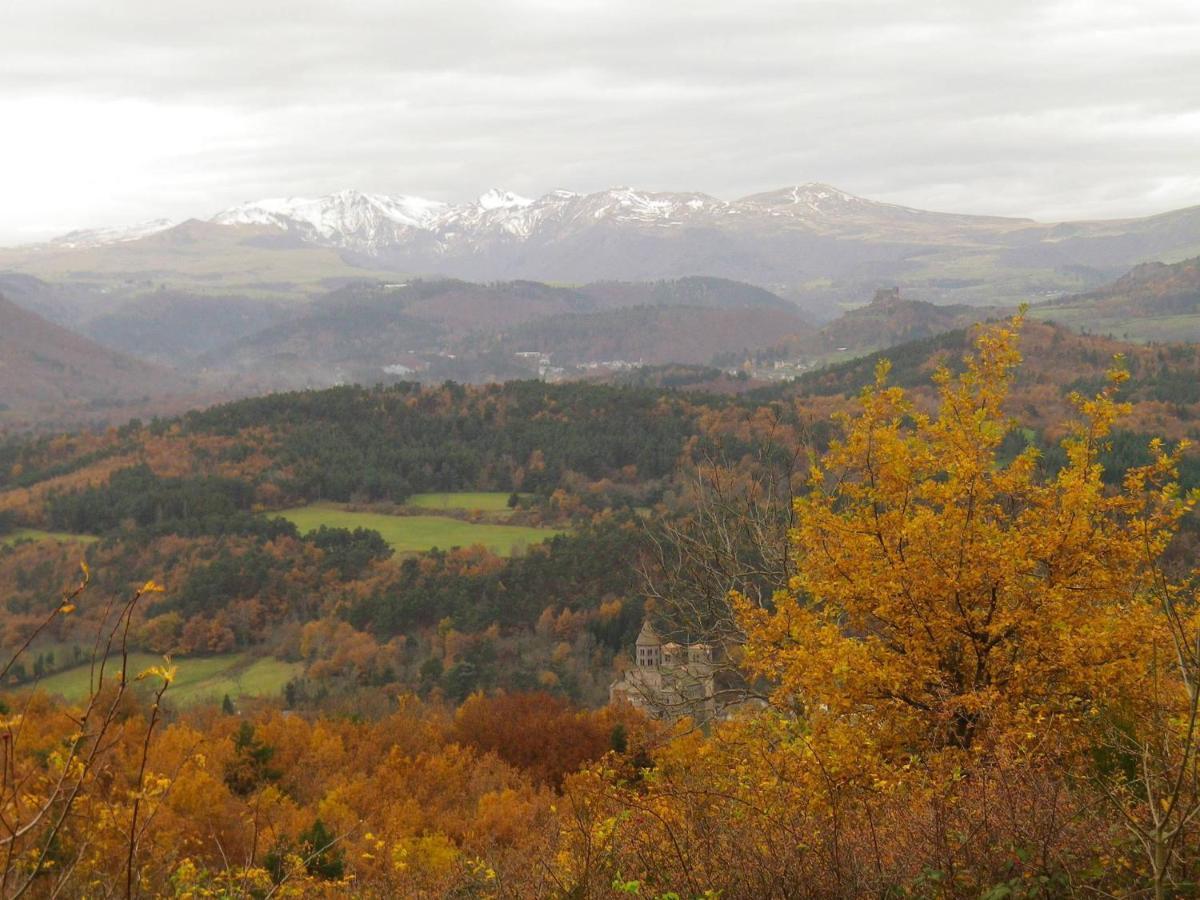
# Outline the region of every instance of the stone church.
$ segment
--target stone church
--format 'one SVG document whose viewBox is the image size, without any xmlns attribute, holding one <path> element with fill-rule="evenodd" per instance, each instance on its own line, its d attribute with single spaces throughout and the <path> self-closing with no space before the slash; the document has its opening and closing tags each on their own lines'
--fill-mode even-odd
<svg viewBox="0 0 1200 900">
<path fill-rule="evenodd" d="M 689 716 L 699 723 L 714 719 L 716 712 L 714 662 L 711 646 L 704 643 L 682 644 L 662 641 L 650 622 L 646 618 L 636 641 L 634 664 L 610 688 L 610 703 L 623 699 L 654 718 L 673 719 Z"/>
</svg>

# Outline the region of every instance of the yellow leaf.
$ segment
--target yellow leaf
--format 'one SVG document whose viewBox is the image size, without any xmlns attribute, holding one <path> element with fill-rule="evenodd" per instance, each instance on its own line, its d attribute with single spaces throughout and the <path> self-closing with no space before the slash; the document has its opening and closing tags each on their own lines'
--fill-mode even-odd
<svg viewBox="0 0 1200 900">
<path fill-rule="evenodd" d="M 149 667 L 141 672 L 137 677 L 139 681 L 151 676 L 159 678 L 166 683 L 169 684 L 173 682 L 177 674 L 177 667 L 169 665 L 170 661 L 169 657 L 164 657 L 165 665 Z"/>
<path fill-rule="evenodd" d="M 145 583 L 141 589 L 140 593 L 164 592 L 164 588 L 151 579 Z"/>
</svg>

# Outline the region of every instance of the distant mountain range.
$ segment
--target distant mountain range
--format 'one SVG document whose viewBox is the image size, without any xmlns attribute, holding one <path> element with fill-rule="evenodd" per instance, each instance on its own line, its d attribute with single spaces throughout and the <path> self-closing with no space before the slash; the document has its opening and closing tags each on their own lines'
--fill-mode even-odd
<svg viewBox="0 0 1200 900">
<path fill-rule="evenodd" d="M 408 245 L 449 255 L 500 237 L 522 242 L 539 238 L 561 239 L 567 233 L 588 230 L 600 222 L 660 228 L 720 227 L 772 218 L 819 233 L 861 234 L 864 228 L 885 225 L 914 236 L 940 231 L 948 226 L 969 230 L 1035 224 L 1030 220 L 935 213 L 867 200 L 824 184 L 808 183 L 727 202 L 703 193 L 654 193 L 622 187 L 585 195 L 559 189 L 534 200 L 499 188 L 487 191 L 474 202 L 456 205 L 405 195 L 394 196 L 345 190 L 321 197 L 277 198 L 248 202 L 218 213 L 205 221 L 224 226 L 272 226 L 307 242 L 381 255 Z M 48 243 L 56 248 L 85 248 L 140 239 L 182 224 L 161 218 L 132 226 L 70 232 Z"/>
<path fill-rule="evenodd" d="M 963 326 L 1031 301 L 1031 316 L 1137 341 L 1200 338 L 1200 206 L 1139 219 L 1051 224 L 1022 219 L 931 212 L 859 198 L 825 184 L 805 184 L 728 201 L 699 193 L 654 193 L 621 188 L 587 194 L 556 191 L 534 200 L 496 189 L 466 204 L 344 191 L 323 197 L 255 201 L 200 219 L 73 233 L 37 246 L 0 249 L 0 295 L 6 296 L 0 404 L 44 418 L 60 407 L 79 413 L 148 398 L 218 395 L 391 379 L 482 381 L 524 377 L 590 377 L 597 366 L 732 365 L 776 381 L 817 366 Z"/>
<path fill-rule="evenodd" d="M 148 285 L 203 292 L 313 296 L 341 280 L 392 275 L 453 277 L 477 281 L 520 279 L 575 284 L 604 280 L 647 281 L 697 275 L 721 277 L 766 287 L 827 319 L 881 287 L 899 286 L 920 299 L 937 303 L 1008 304 L 1092 289 L 1145 261 L 1173 261 L 1200 253 L 1200 206 L 1140 219 L 1048 224 L 1025 219 L 932 212 L 861 198 L 827 185 L 809 183 L 727 201 L 701 193 L 660 193 L 621 188 L 585 194 L 557 190 L 534 200 L 496 189 L 465 205 L 345 190 L 324 197 L 257 200 L 185 223 L 150 222 L 132 228 L 74 232 L 44 244 L 0 251 L 0 271 L 28 273 L 56 283 L 101 285 L 124 293 Z"/>
</svg>

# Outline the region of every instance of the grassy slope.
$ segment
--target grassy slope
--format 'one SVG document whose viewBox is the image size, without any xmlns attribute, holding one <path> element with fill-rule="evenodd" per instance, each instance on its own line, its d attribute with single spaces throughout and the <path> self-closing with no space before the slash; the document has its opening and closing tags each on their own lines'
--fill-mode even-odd
<svg viewBox="0 0 1200 900">
<path fill-rule="evenodd" d="M 227 694 L 234 699 L 241 697 L 274 697 L 280 695 L 288 681 L 302 673 L 304 665 L 266 657 L 251 660 L 246 666 L 230 666 L 206 679 L 199 679 L 187 685 L 173 685 L 168 694 L 178 705 L 207 701 L 219 702 Z"/>
<path fill-rule="evenodd" d="M 329 278 L 384 278 L 395 274 L 359 268 L 347 263 L 336 249 L 309 245 L 263 247 L 255 245 L 254 240 L 277 235 L 273 229 L 256 227 L 224 227 L 193 221 L 141 240 L 89 248 L 0 249 L 0 268 L 11 268 L 51 281 L 78 280 L 126 283 L 131 279 L 204 291 L 226 292 L 232 288 L 245 289 L 261 288 L 271 294 L 290 293 L 302 286 L 316 288 Z"/>
<path fill-rule="evenodd" d="M 1099 335 L 1111 335 L 1116 338 L 1140 342 L 1157 341 L 1163 342 L 1180 341 L 1195 341 L 1200 339 L 1200 314 L 1187 314 L 1139 317 L 1106 316 L 1097 314 L 1096 309 L 1083 304 L 1030 308 L 1029 315 L 1039 320 L 1055 322 L 1067 327 Z"/>
<path fill-rule="evenodd" d="M 444 549 L 480 544 L 499 555 L 511 555 L 517 548 L 542 541 L 560 532 L 553 529 L 487 524 L 477 524 L 439 516 L 396 516 L 376 513 L 347 511 L 334 504 L 312 504 L 275 513 L 295 523 L 302 533 L 317 529 L 322 525 L 344 528 L 365 528 L 377 531 L 399 553 L 425 551 L 436 547 Z"/>
<path fill-rule="evenodd" d="M 244 652 L 207 657 L 181 658 L 172 662 L 177 668 L 176 678 L 166 696 L 178 706 L 207 701 L 219 702 L 227 693 L 231 698 L 259 696 L 273 697 L 281 692 L 287 681 L 301 672 L 303 665 L 269 658 L 253 658 Z M 60 695 L 72 702 L 82 700 L 90 689 L 91 667 L 86 664 L 61 671 L 45 678 L 39 684 L 40 689 Z M 132 653 L 129 659 L 129 671 L 133 676 L 152 666 L 164 664 L 161 657 L 145 653 Z M 117 660 L 107 667 L 107 676 L 112 677 Z"/>
<path fill-rule="evenodd" d="M 428 509 L 453 510 L 478 510 L 488 512 L 502 512 L 508 510 L 509 493 L 501 492 L 448 492 L 446 493 L 429 493 L 412 495 L 406 502 L 409 506 Z"/>
<path fill-rule="evenodd" d="M 1029 312 L 1033 317 L 1057 322 L 1082 331 L 1136 341 L 1195 341 L 1200 338 L 1200 257 L 1169 265 L 1158 263 L 1139 265 L 1115 281 L 1090 292 L 1057 299 L 1047 304 L 1033 307 Z"/>
</svg>

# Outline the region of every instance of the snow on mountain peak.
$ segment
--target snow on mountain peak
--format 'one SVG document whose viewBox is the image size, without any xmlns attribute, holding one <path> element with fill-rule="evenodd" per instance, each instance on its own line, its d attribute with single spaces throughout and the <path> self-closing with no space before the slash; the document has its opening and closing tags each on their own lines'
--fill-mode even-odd
<svg viewBox="0 0 1200 900">
<path fill-rule="evenodd" d="M 211 221 L 218 224 L 265 225 L 299 232 L 303 236 L 344 246 L 374 249 L 393 241 L 403 232 L 410 229 L 427 230 L 447 207 L 445 203 L 416 197 L 368 194 L 354 190 L 343 190 L 317 198 L 299 197 L 275 198 L 251 202 L 218 213 Z"/>
<path fill-rule="evenodd" d="M 524 197 L 513 192 L 493 188 L 487 191 L 479 197 L 477 203 L 483 210 L 506 209 L 516 209 L 525 208 L 535 203 L 532 199 Z"/>
<path fill-rule="evenodd" d="M 823 183 L 804 183 L 727 202 L 699 192 L 646 192 L 623 186 L 585 194 L 556 189 L 534 200 L 500 188 L 488 189 L 473 202 L 454 205 L 413 196 L 376 194 L 347 189 L 316 197 L 278 197 L 244 203 L 219 212 L 209 221 L 223 225 L 254 225 L 281 229 L 309 242 L 372 254 L 415 240 L 432 241 L 441 251 L 478 241 L 526 239 L 543 232 L 578 231 L 602 220 L 653 229 L 709 224 L 736 216 L 739 222 L 766 216 L 783 225 L 829 228 L 880 211 L 901 209 L 865 200 Z M 136 239 L 170 227 L 173 223 L 162 221 L 129 228 L 72 233 L 56 240 L 57 246 L 88 246 Z"/>
<path fill-rule="evenodd" d="M 587 197 L 594 207 L 591 216 L 597 219 L 611 217 L 624 221 L 632 221 L 663 225 L 681 224 L 683 219 L 711 212 L 728 205 L 704 194 L 686 193 L 661 193 L 640 191 L 627 187 L 618 187 Z"/>
<path fill-rule="evenodd" d="M 807 203 L 825 201 L 854 202 L 862 199 L 826 184 L 817 182 L 811 182 L 791 187 L 791 194 L 794 201 L 798 203 Z"/>
<path fill-rule="evenodd" d="M 84 248 L 138 240 L 171 228 L 178 224 L 176 221 L 163 218 L 148 221 L 129 226 L 122 226 L 77 230 L 53 239 L 48 243 L 53 247 L 71 249 Z"/>
<path fill-rule="evenodd" d="M 297 197 L 267 199 L 243 204 L 217 214 L 212 221 L 222 224 L 279 224 L 280 219 L 288 219 L 307 224 L 324 235 L 349 226 L 352 231 L 373 219 L 384 220 L 411 227 L 423 227 L 447 206 L 443 203 L 415 197 L 368 194 L 352 190 L 345 190 L 317 198 Z"/>
<path fill-rule="evenodd" d="M 760 214 L 796 220 L 801 223 L 838 223 L 846 217 L 855 217 L 886 209 L 887 205 L 864 199 L 824 183 L 809 182 L 743 198 L 732 205 Z"/>
</svg>

